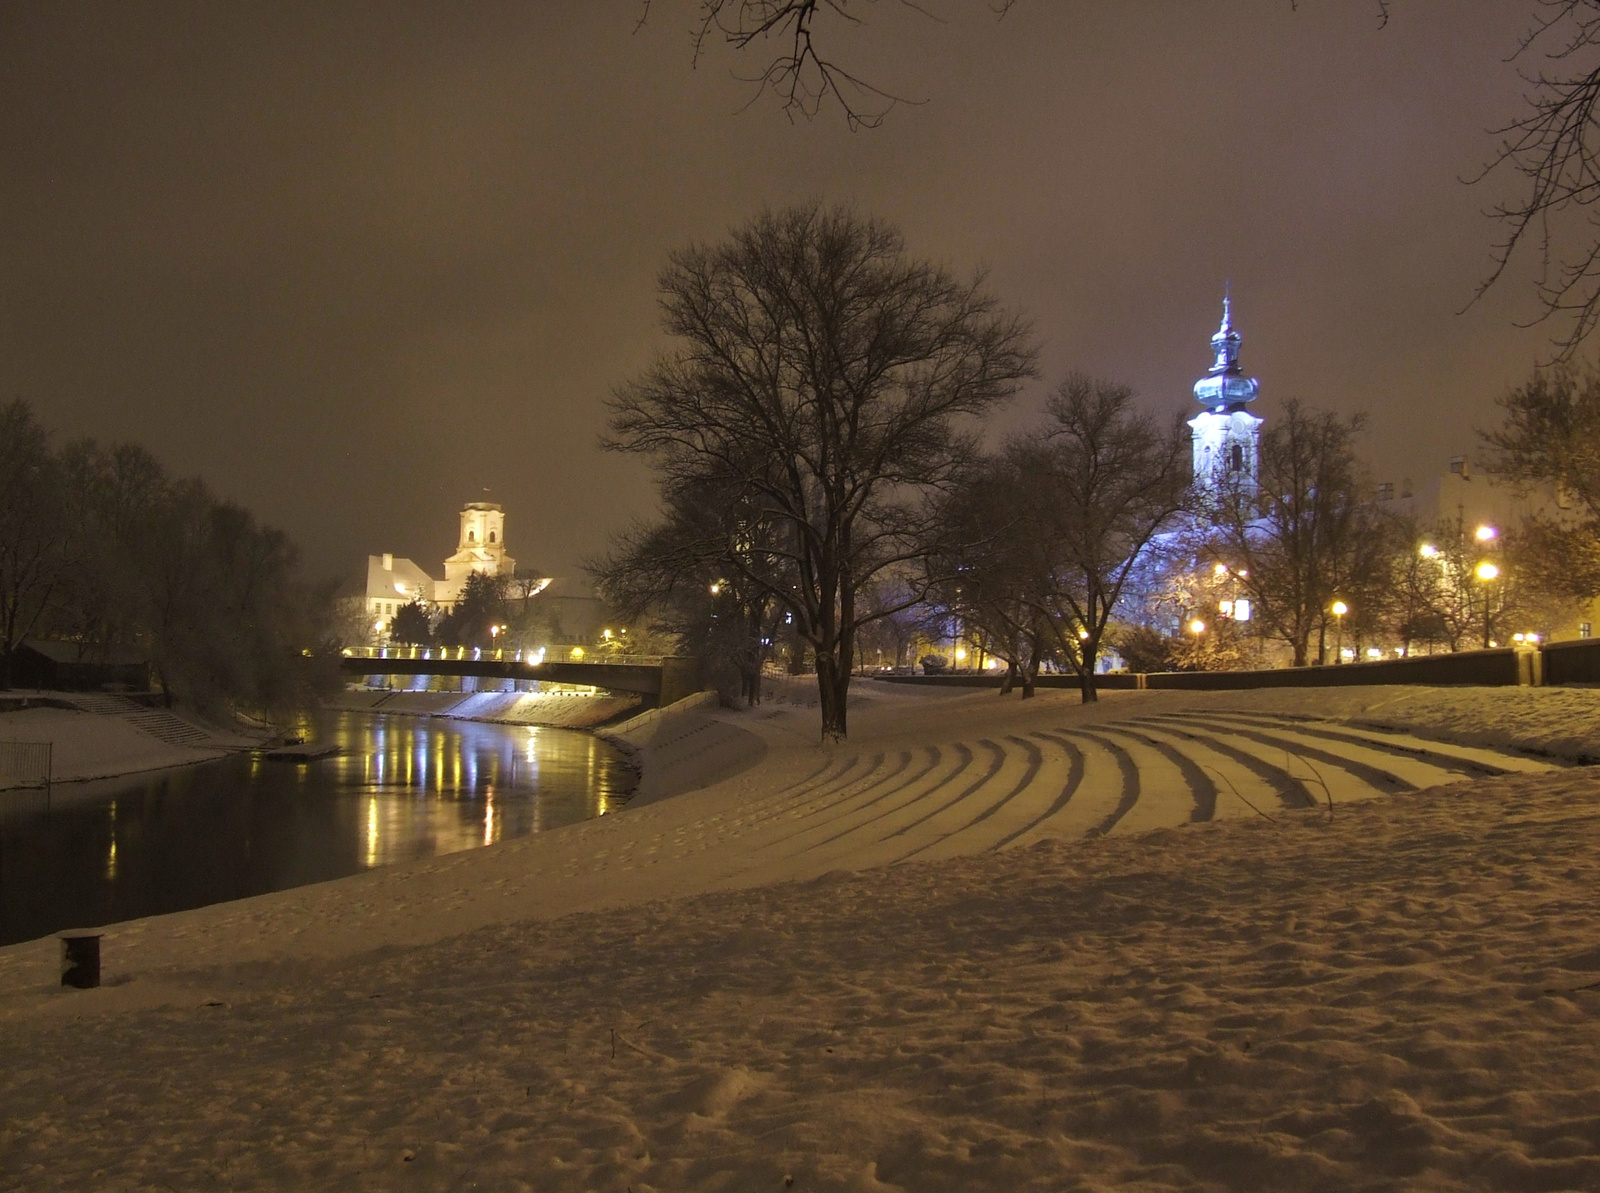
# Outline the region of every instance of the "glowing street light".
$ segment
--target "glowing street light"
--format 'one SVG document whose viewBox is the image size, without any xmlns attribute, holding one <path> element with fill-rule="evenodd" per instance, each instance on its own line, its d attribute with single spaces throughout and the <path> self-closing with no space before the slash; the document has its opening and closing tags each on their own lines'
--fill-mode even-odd
<svg viewBox="0 0 1600 1193">
<path fill-rule="evenodd" d="M 1197 635 L 1202 634 L 1206 628 L 1206 623 L 1202 620 L 1197 618 L 1189 622 L 1188 628 L 1191 633 Z"/>
<path fill-rule="evenodd" d="M 1480 525 L 1476 528 L 1475 535 L 1476 539 L 1480 542 L 1488 542 L 1494 540 L 1497 536 L 1498 532 L 1496 528 L 1490 525 Z"/>
<path fill-rule="evenodd" d="M 1330 610 L 1336 618 L 1336 661 L 1340 663 L 1344 662 L 1344 651 L 1342 643 L 1342 622 L 1344 615 L 1349 612 L 1349 606 L 1341 600 L 1336 600 L 1330 605 Z"/>
<path fill-rule="evenodd" d="M 1491 597 L 1488 585 L 1500 575 L 1500 569 L 1492 562 L 1484 561 L 1479 563 L 1475 569 L 1475 576 L 1484 583 L 1483 601 L 1484 609 L 1483 648 L 1488 649 L 1492 646 L 1491 631 Z"/>
<path fill-rule="evenodd" d="M 1439 551 L 1437 547 L 1432 544 L 1424 543 L 1419 547 L 1419 553 L 1421 557 L 1430 559 L 1435 558 L 1439 555 Z"/>
</svg>

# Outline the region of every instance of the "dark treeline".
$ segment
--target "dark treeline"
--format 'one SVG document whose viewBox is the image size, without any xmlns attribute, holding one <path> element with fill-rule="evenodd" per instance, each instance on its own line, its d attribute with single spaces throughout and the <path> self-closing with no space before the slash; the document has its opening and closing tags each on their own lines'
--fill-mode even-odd
<svg viewBox="0 0 1600 1193">
<path fill-rule="evenodd" d="M 25 401 L 15 400 L 0 408 L 0 688 L 11 685 L 14 652 L 27 637 L 75 643 L 84 662 L 98 662 L 134 652 L 147 661 L 168 703 L 182 701 L 204 709 L 242 708 L 270 710 L 292 707 L 320 684 L 325 652 L 319 650 L 329 626 L 333 590 L 307 584 L 299 575 L 296 549 L 280 530 L 260 524 L 248 510 L 217 498 L 199 478 L 171 478 L 151 454 L 133 443 L 104 446 L 86 438 L 55 449 Z"/>
</svg>

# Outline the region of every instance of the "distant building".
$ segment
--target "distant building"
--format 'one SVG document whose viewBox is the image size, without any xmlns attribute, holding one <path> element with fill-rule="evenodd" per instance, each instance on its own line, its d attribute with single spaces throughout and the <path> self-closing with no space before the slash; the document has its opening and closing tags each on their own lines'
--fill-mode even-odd
<svg viewBox="0 0 1600 1193">
<path fill-rule="evenodd" d="M 1571 503 L 1551 485 L 1517 487 L 1491 474 L 1475 474 L 1468 457 L 1461 454 L 1450 459 L 1448 470 L 1415 486 L 1409 477 L 1396 486 L 1392 481 L 1378 484 L 1375 498 L 1386 511 L 1414 519 L 1422 533 L 1430 533 L 1441 523 L 1458 521 L 1471 530 L 1482 524 L 1503 530 L 1513 528 L 1530 516 L 1541 515 L 1561 521 L 1570 514 Z"/>
<path fill-rule="evenodd" d="M 364 607 L 373 634 L 380 638 L 388 632 L 389 623 L 401 607 L 418 600 L 432 612 L 449 612 L 459 600 L 470 575 L 475 572 L 493 576 L 514 574 L 517 562 L 506 552 L 503 508 L 495 503 L 475 502 L 464 505 L 460 515 L 460 536 L 457 551 L 444 561 L 444 579 L 436 580 L 414 562 L 391 554 L 369 555 Z"/>
<path fill-rule="evenodd" d="M 385 633 L 389 622 L 401 607 L 417 600 L 431 606 L 434 600 L 435 581 L 411 560 L 388 554 L 369 556 L 365 602 L 367 617 L 376 633 Z"/>
</svg>

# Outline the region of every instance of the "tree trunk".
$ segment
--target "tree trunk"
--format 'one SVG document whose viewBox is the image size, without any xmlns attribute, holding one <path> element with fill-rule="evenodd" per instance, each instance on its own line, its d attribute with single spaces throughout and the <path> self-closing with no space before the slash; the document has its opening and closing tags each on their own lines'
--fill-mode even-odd
<svg viewBox="0 0 1600 1193">
<path fill-rule="evenodd" d="M 831 653 L 817 652 L 816 668 L 819 690 L 822 737 L 843 740 L 847 735 L 847 697 L 850 678 L 848 650 L 842 642 L 838 650 L 845 656 L 842 660 Z"/>
<path fill-rule="evenodd" d="M 1022 680 L 1023 688 L 1022 695 L 1023 699 L 1033 698 L 1035 694 L 1035 683 L 1042 661 L 1042 646 L 1040 638 L 1036 636 L 1029 661 L 1023 671 Z"/>
<path fill-rule="evenodd" d="M 1095 675 L 1095 666 L 1098 655 L 1098 637 L 1080 640 L 1077 658 L 1078 661 L 1082 704 L 1097 703 L 1098 697 Z"/>
<path fill-rule="evenodd" d="M 1007 660 L 1007 668 L 1000 687 L 1000 696 L 1009 695 L 1016 685 L 1018 674 L 1017 663 L 1013 660 Z"/>
</svg>

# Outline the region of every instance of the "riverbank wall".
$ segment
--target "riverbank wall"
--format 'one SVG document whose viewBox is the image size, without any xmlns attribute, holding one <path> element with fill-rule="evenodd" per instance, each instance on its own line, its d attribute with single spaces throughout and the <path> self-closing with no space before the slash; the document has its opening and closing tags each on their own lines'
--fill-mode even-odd
<svg viewBox="0 0 1600 1193">
<path fill-rule="evenodd" d="M 429 692 L 348 690 L 323 699 L 323 708 L 336 711 L 439 717 L 499 724 L 588 730 L 620 719 L 641 705 L 641 697 L 629 695 L 589 695 L 566 693 L 470 692 Z"/>
</svg>

